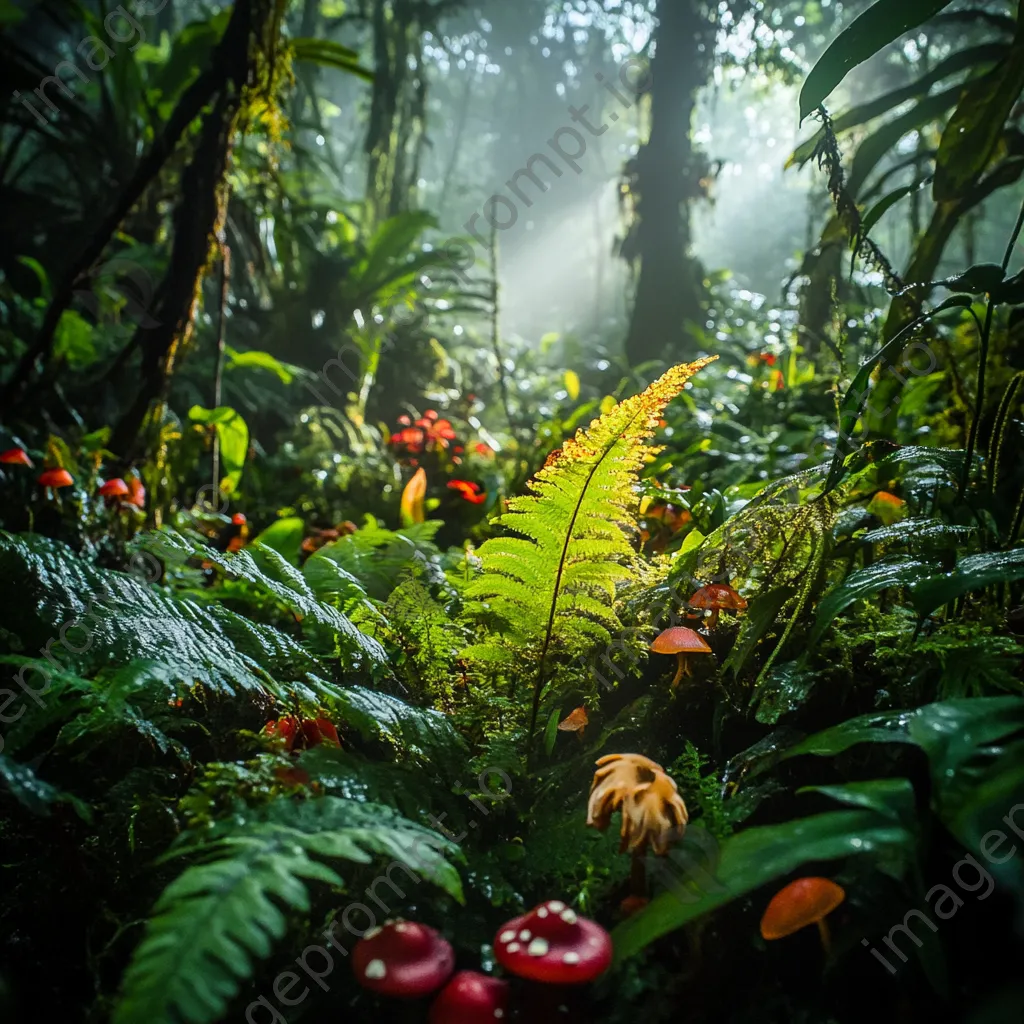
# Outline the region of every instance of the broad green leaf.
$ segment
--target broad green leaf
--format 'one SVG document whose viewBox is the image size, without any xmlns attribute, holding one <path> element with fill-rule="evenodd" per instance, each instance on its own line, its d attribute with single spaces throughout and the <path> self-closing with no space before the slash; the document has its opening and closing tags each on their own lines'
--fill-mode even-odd
<svg viewBox="0 0 1024 1024">
<path fill-rule="evenodd" d="M 806 786 L 797 790 L 797 795 L 812 792 L 820 793 L 847 805 L 873 811 L 898 823 L 910 828 L 915 819 L 915 792 L 912 784 L 906 777 L 827 785 Z"/>
<path fill-rule="evenodd" d="M 86 368 L 96 360 L 97 352 L 94 342 L 94 327 L 74 310 L 65 310 L 61 316 L 55 333 L 54 352 L 55 356 L 66 361 L 69 367 L 76 369 Z"/>
<path fill-rule="evenodd" d="M 755 719 L 764 724 L 775 725 L 783 715 L 797 709 L 806 699 L 820 675 L 817 671 L 804 668 L 796 662 L 790 662 L 773 666 L 764 678 L 758 680 L 751 702 L 751 707 L 756 708 Z"/>
<path fill-rule="evenodd" d="M 944 129 L 938 150 L 932 197 L 937 203 L 961 199 L 978 180 L 990 161 L 1013 109 L 1024 87 L 1024 34 L 1019 31 L 1011 50 L 997 68 L 968 85 L 952 117 Z"/>
<path fill-rule="evenodd" d="M 1007 552 L 991 552 L 970 556 L 961 560 L 951 572 L 932 575 L 917 582 L 912 588 L 912 599 L 916 609 L 921 616 L 925 616 L 965 593 L 981 589 L 993 584 L 1024 579 L 1024 548 L 1018 548 Z"/>
<path fill-rule="evenodd" d="M 189 419 L 198 423 L 215 426 L 219 436 L 221 465 L 226 474 L 219 483 L 221 491 L 229 495 L 236 492 L 244 466 L 249 447 L 249 430 L 244 418 L 233 408 L 224 405 L 215 409 L 208 409 L 195 405 L 188 412 Z"/>
<path fill-rule="evenodd" d="M 297 517 L 288 517 L 277 520 L 265 529 L 254 538 L 253 543 L 259 542 L 266 546 L 276 550 L 294 565 L 298 564 L 301 545 L 305 528 L 303 520 Z"/>
<path fill-rule="evenodd" d="M 973 266 L 954 276 L 933 283 L 956 292 L 967 292 L 973 294 L 981 294 L 995 291 L 1004 282 L 1005 274 L 1001 264 L 985 263 Z"/>
<path fill-rule="evenodd" d="M 899 4 L 888 0 L 880 0 L 852 22 L 830 45 L 808 75 L 800 93 L 800 115 L 801 121 L 821 104 L 841 82 L 847 73 L 908 31 L 931 18 L 949 4 L 950 0 L 900 0 Z"/>
<path fill-rule="evenodd" d="M 633 956 L 656 939 L 749 892 L 785 876 L 809 862 L 834 860 L 862 853 L 888 859 L 914 843 L 911 833 L 888 818 L 866 809 L 829 812 L 780 824 L 750 828 L 728 838 L 721 844 L 718 862 L 704 867 L 703 844 L 695 844 L 690 830 L 682 843 L 666 859 L 659 873 L 672 872 L 674 864 L 679 881 L 656 897 L 644 910 L 621 923 L 612 932 L 617 962 Z"/>
<path fill-rule="evenodd" d="M 908 587 L 931 576 L 935 567 L 919 561 L 902 559 L 897 561 L 881 561 L 856 571 L 851 574 L 823 598 L 819 605 L 814 627 L 807 643 L 808 650 L 813 649 L 835 618 L 856 601 L 870 597 L 888 588 Z"/>
<path fill-rule="evenodd" d="M 861 219 L 860 230 L 861 235 L 866 237 L 874 226 L 889 209 L 902 199 L 916 191 L 922 187 L 923 182 L 901 187 L 891 192 L 872 207 Z"/>
</svg>

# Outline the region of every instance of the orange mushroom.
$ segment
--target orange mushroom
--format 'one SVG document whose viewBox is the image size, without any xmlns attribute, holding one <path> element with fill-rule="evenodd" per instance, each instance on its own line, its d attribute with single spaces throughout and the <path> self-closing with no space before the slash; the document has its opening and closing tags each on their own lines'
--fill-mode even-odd
<svg viewBox="0 0 1024 1024">
<path fill-rule="evenodd" d="M 55 489 L 72 486 L 74 482 L 73 478 L 67 470 L 60 468 L 52 468 L 44 471 L 38 478 L 38 483 L 45 487 Z"/>
<path fill-rule="evenodd" d="M 561 731 L 575 732 L 581 740 L 585 728 L 589 723 L 589 718 L 585 707 L 581 706 L 575 709 L 564 719 L 558 724 L 557 729 Z"/>
<path fill-rule="evenodd" d="M 784 938 L 811 924 L 817 924 L 824 949 L 827 954 L 830 947 L 830 934 L 825 918 L 845 900 L 845 890 L 830 879 L 819 877 L 807 877 L 795 880 L 781 890 L 773 897 L 765 911 L 760 924 L 761 934 L 766 941 Z"/>
<path fill-rule="evenodd" d="M 678 661 L 678 666 L 671 683 L 671 689 L 676 689 L 683 675 L 691 675 L 691 669 L 687 659 L 688 654 L 711 652 L 711 648 L 699 634 L 687 627 L 670 627 L 661 633 L 649 647 L 652 652 L 662 654 L 676 654 Z"/>
<path fill-rule="evenodd" d="M 12 448 L 0 453 L 0 464 L 13 464 L 22 465 L 31 468 L 33 464 L 26 451 L 20 447 Z"/>
<path fill-rule="evenodd" d="M 98 489 L 97 494 L 105 498 L 114 499 L 130 494 L 128 486 L 122 478 L 112 478 L 101 485 Z"/>
<path fill-rule="evenodd" d="M 747 602 L 737 591 L 727 584 L 713 583 L 700 588 L 693 594 L 688 603 L 691 608 L 712 611 L 707 623 L 708 628 L 714 628 L 718 621 L 720 610 L 740 611 L 747 610 Z"/>
</svg>

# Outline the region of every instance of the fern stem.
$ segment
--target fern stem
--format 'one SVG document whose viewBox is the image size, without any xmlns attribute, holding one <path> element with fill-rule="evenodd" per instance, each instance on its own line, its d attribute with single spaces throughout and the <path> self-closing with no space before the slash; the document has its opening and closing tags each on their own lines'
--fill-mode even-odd
<svg viewBox="0 0 1024 1024">
<path fill-rule="evenodd" d="M 539 660 L 537 680 L 535 684 L 527 742 L 528 746 L 528 762 L 533 745 L 533 741 L 542 693 L 545 685 L 544 676 L 546 658 L 552 637 L 560 586 L 566 563 L 568 552 L 573 536 L 576 522 L 593 477 L 613 448 L 614 444 L 609 444 L 591 468 L 584 483 L 569 523 L 556 575 L 544 641 Z"/>
</svg>

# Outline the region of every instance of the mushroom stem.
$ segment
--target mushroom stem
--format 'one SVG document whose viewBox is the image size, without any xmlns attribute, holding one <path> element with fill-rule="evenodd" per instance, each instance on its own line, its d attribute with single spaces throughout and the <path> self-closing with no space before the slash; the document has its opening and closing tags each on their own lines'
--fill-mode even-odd
<svg viewBox="0 0 1024 1024">
<path fill-rule="evenodd" d="M 636 852 L 631 855 L 630 886 L 630 895 L 642 898 L 646 896 L 646 873 L 644 855 Z"/>
<path fill-rule="evenodd" d="M 831 950 L 831 942 L 830 931 L 826 919 L 823 917 L 818 920 L 817 924 L 823 948 L 826 956 L 830 954 Z"/>
<path fill-rule="evenodd" d="M 690 671 L 686 659 L 686 655 L 680 652 L 676 654 L 678 663 L 677 669 L 670 685 L 670 690 L 676 690 L 681 679 L 685 675 L 689 675 Z"/>
<path fill-rule="evenodd" d="M 718 607 L 712 607 L 710 616 L 707 623 L 708 629 L 713 629 L 717 624 L 719 617 L 720 611 Z"/>
</svg>

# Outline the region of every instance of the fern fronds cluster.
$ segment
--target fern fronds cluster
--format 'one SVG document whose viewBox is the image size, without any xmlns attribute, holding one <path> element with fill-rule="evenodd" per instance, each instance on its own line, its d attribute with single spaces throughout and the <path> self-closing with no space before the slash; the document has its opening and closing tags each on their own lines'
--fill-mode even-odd
<svg viewBox="0 0 1024 1024">
<path fill-rule="evenodd" d="M 556 650 L 575 656 L 595 644 L 608 643 L 621 625 L 613 608 L 617 587 L 633 578 L 635 551 L 630 541 L 638 502 L 634 489 L 640 469 L 655 451 L 647 446 L 665 406 L 682 390 L 688 380 L 715 357 L 672 368 L 640 394 L 625 400 L 556 449 L 529 485 L 530 494 L 512 498 L 498 522 L 514 535 L 487 540 L 478 551 L 484 572 L 468 586 L 466 597 L 483 601 L 500 626 L 500 637 L 472 646 L 464 653 L 471 658 L 505 661 L 526 654 L 537 668 L 530 728 L 533 733 L 550 653 Z"/>
</svg>

